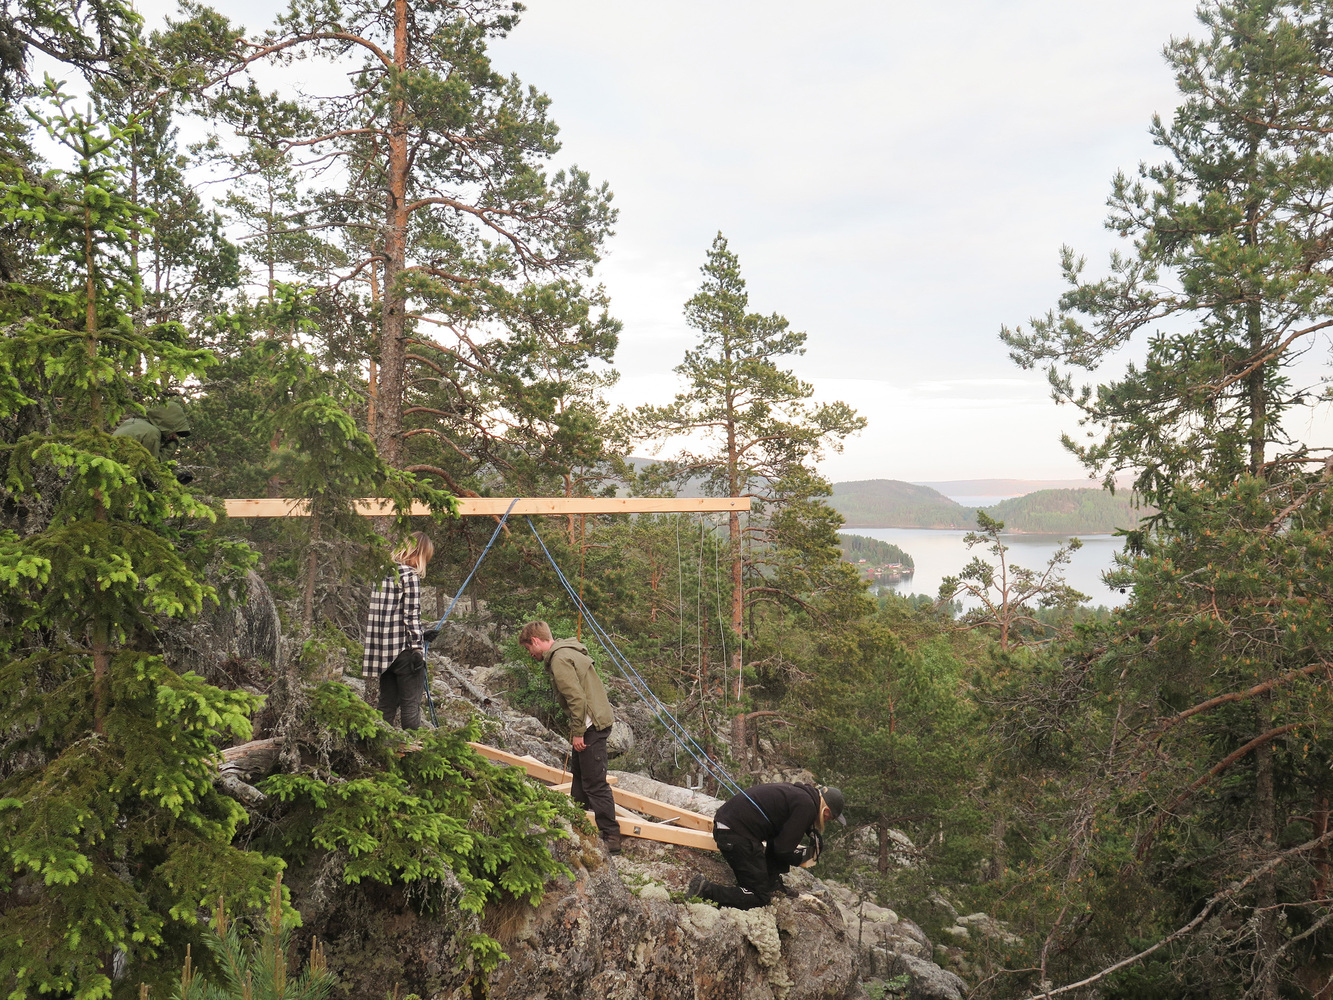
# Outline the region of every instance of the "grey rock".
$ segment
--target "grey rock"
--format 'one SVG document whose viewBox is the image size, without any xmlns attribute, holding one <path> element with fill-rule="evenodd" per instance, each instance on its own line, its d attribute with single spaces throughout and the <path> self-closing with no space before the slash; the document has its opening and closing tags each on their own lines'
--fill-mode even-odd
<svg viewBox="0 0 1333 1000">
<path fill-rule="evenodd" d="M 633 749 L 635 745 L 635 735 L 629 724 L 617 717 L 613 723 L 607 742 L 607 752 L 609 757 L 616 757 L 621 756 Z"/>
<path fill-rule="evenodd" d="M 909 1000 L 962 1000 L 967 991 L 966 984 L 959 976 L 923 959 L 903 954 L 899 958 L 893 974 L 907 973 L 912 979 L 908 994 Z"/>
<path fill-rule="evenodd" d="M 493 667 L 504 660 L 503 651 L 487 633 L 477 628 L 452 621 L 448 621 L 432 646 L 432 651 L 447 656 L 456 663 L 472 667 Z"/>
<path fill-rule="evenodd" d="M 242 580 L 228 584 L 206 573 L 206 579 L 219 591 L 220 605 L 207 601 L 201 614 L 187 622 L 171 619 L 161 632 L 168 662 L 178 672 L 193 670 L 210 682 L 226 688 L 243 688 L 280 671 L 284 662 L 285 647 L 277 607 L 269 588 L 257 573 L 249 571 Z"/>
</svg>

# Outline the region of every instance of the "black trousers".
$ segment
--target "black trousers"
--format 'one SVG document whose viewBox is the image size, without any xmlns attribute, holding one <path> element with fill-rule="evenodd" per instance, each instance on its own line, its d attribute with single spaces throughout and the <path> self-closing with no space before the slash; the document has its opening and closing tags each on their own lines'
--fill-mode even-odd
<svg viewBox="0 0 1333 1000">
<path fill-rule="evenodd" d="M 782 875 L 788 871 L 790 866 L 777 860 L 762 843 L 723 830 L 715 831 L 714 838 L 722 855 L 735 874 L 736 886 L 728 886 L 706 881 L 699 893 L 700 897 L 714 901 L 722 906 L 745 910 L 767 905 L 771 900 L 772 894 L 781 884 Z"/>
<path fill-rule="evenodd" d="M 384 672 L 379 679 L 379 690 L 377 706 L 386 722 L 393 723 L 395 715 L 401 713 L 401 729 L 421 729 L 421 703 L 425 688 L 426 672 L 424 668 L 418 672 L 405 677 L 390 671 Z"/>
<path fill-rule="evenodd" d="M 619 836 L 620 830 L 615 815 L 615 805 L 612 791 L 607 781 L 607 740 L 612 728 L 600 730 L 589 727 L 583 735 L 585 750 L 572 752 L 571 765 L 572 781 L 571 798 L 594 812 L 596 824 L 603 839 L 613 835 Z"/>
</svg>

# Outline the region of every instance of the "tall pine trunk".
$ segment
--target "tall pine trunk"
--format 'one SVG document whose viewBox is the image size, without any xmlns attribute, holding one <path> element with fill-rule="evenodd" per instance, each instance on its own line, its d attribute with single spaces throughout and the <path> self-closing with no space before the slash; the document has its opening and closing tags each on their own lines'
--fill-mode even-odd
<svg viewBox="0 0 1333 1000">
<path fill-rule="evenodd" d="M 400 92 L 392 102 L 388 165 L 386 216 L 384 239 L 384 281 L 377 394 L 376 447 L 383 460 L 392 467 L 400 467 L 402 462 L 402 428 L 406 357 L 407 313 L 407 293 L 404 281 L 408 219 L 407 193 L 409 166 L 405 99 Z M 394 71 L 396 76 L 405 72 L 409 59 L 408 0 L 394 0 Z M 402 80 L 394 79 L 393 87 L 401 88 Z"/>
</svg>

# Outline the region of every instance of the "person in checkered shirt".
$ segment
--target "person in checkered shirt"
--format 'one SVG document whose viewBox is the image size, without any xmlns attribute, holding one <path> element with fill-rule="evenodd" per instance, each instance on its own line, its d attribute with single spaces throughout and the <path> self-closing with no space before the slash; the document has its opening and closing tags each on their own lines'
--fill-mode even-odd
<svg viewBox="0 0 1333 1000">
<path fill-rule="evenodd" d="M 423 633 L 420 620 L 421 582 L 434 551 L 433 543 L 425 532 L 413 532 L 404 545 L 393 553 L 395 567 L 372 591 L 365 630 L 362 676 L 367 681 L 367 696 L 371 680 L 378 682 L 377 706 L 386 722 L 393 723 L 395 715 L 401 714 L 402 729 L 416 729 L 421 727 L 421 702 L 425 689 L 426 676 L 423 643 L 432 641 L 438 633 L 432 630 Z"/>
</svg>

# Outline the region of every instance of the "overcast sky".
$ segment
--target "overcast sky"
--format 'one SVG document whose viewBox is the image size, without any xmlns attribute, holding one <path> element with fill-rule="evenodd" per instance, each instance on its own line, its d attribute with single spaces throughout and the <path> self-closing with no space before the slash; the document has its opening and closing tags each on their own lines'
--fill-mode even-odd
<svg viewBox="0 0 1333 1000">
<path fill-rule="evenodd" d="M 610 182 L 621 217 L 601 272 L 625 331 L 618 357 L 621 401 L 666 400 L 677 388 L 672 370 L 693 338 L 680 308 L 697 287 L 706 249 L 720 229 L 740 258 L 754 310 L 781 312 L 809 336 L 807 354 L 793 363 L 825 399 L 844 399 L 870 419 L 870 427 L 822 466 L 834 480 L 1079 477 L 1083 471 L 1057 440 L 1076 415 L 1051 403 L 1042 376 L 1013 367 L 997 337 L 998 328 L 1051 308 L 1059 292 L 1058 247 L 1068 241 L 1101 262 L 1111 244 L 1101 225 L 1111 176 L 1155 154 L 1146 132 L 1153 113 L 1173 110 L 1175 87 L 1159 53 L 1169 37 L 1195 30 L 1193 0 L 961 0 L 943 5 L 870 0 L 814 5 L 783 0 L 644 3 L 637 0 L 532 0 L 521 25 L 492 51 L 497 64 L 548 93 L 565 143 L 562 156 Z"/>
<path fill-rule="evenodd" d="M 713 237 L 720 230 L 740 258 L 754 311 L 781 313 L 808 336 L 808 353 L 791 364 L 826 399 L 844 399 L 869 419 L 870 427 L 822 465 L 833 479 L 1077 478 L 1085 473 L 1058 443 L 1061 430 L 1076 431 L 1076 413 L 1051 403 L 1042 375 L 1014 367 L 997 338 L 998 330 L 1050 309 L 1059 294 L 1058 249 L 1065 242 L 1086 253 L 1095 272 L 1114 243 L 1102 225 L 1112 175 L 1160 157 L 1146 134 L 1154 111 L 1169 117 L 1177 96 L 1160 51 L 1169 38 L 1197 31 L 1193 0 L 961 0 L 948 4 L 863 0 L 816 6 L 787 0 L 532 0 L 513 35 L 492 45 L 494 63 L 548 94 L 565 143 L 558 163 L 575 163 L 610 184 L 621 216 L 600 272 L 625 331 L 616 363 L 622 375 L 615 402 L 666 402 L 678 388 L 672 370 L 695 337 L 681 316 Z M 215 0 L 219 10 L 257 30 L 274 7 L 265 0 Z M 140 0 L 150 24 L 175 0 Z"/>
</svg>

